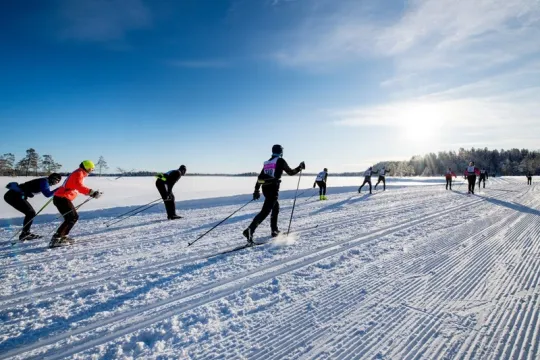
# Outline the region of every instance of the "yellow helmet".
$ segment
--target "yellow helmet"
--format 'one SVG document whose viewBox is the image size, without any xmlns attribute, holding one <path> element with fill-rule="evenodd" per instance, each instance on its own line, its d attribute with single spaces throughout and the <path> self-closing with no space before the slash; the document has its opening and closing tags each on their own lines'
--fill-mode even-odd
<svg viewBox="0 0 540 360">
<path fill-rule="evenodd" d="M 81 162 L 80 167 L 87 171 L 90 171 L 95 169 L 95 167 L 94 163 L 90 160 L 85 160 Z"/>
</svg>

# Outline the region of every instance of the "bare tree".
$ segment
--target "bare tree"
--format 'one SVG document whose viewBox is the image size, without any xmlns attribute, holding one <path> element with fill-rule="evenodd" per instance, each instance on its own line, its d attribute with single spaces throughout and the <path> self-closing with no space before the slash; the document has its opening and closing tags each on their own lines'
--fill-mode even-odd
<svg viewBox="0 0 540 360">
<path fill-rule="evenodd" d="M 101 176 L 103 168 L 104 169 L 106 170 L 109 169 L 108 165 L 106 161 L 103 156 L 100 156 L 98 161 L 96 164 L 99 170 L 99 176 Z"/>
<path fill-rule="evenodd" d="M 62 165 L 54 161 L 54 160 L 51 155 L 43 155 L 43 160 L 42 158 L 41 165 L 42 171 L 48 174 L 55 172 L 61 169 Z"/>
</svg>

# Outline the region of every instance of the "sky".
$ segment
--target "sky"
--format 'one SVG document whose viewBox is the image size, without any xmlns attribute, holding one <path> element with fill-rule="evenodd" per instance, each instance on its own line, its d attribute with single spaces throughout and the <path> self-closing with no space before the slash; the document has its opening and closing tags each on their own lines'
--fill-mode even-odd
<svg viewBox="0 0 540 360">
<path fill-rule="evenodd" d="M 185 164 L 190 172 L 223 173 L 258 172 L 275 143 L 284 146 L 284 157 L 292 167 L 305 160 L 308 172 L 316 172 L 327 166 L 330 172 L 360 171 L 379 161 L 407 159 L 416 154 L 473 147 L 539 149 L 540 140 L 540 3 L 536 0 L 413 0 L 409 1 L 351 0 L 156 0 L 10 0 L 3 2 L 0 19 L 0 154 L 13 152 L 19 160 L 30 147 L 54 157 L 68 171 L 75 169 L 82 160 L 104 157 L 111 168 L 165 171 Z"/>
</svg>

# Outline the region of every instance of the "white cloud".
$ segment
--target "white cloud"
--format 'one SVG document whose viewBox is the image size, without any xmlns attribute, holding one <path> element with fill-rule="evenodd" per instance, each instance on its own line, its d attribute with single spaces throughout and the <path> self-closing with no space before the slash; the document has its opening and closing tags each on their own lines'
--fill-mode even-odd
<svg viewBox="0 0 540 360">
<path fill-rule="evenodd" d="M 60 9 L 60 16 L 64 24 L 61 34 L 62 39 L 89 41 L 99 42 L 122 41 L 130 31 L 151 27 L 152 21 L 150 10 L 143 4 L 142 0 L 64 0 Z"/>
</svg>

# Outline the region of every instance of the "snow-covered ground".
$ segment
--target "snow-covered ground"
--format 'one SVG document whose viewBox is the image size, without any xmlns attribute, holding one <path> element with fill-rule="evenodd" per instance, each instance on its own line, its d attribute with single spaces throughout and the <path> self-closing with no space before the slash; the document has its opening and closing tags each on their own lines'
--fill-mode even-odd
<svg viewBox="0 0 540 360">
<path fill-rule="evenodd" d="M 268 219 L 259 228 L 255 237 L 265 245 L 222 255 L 216 253 L 244 243 L 241 233 L 261 207 L 261 202 L 251 203 L 190 248 L 186 245 L 248 201 L 254 182 L 248 178 L 215 183 L 215 178 L 184 178 L 176 191 L 179 213 L 187 218 L 176 221 L 165 221 L 162 205 L 107 229 L 103 223 L 130 207 L 114 208 L 126 204 L 127 195 L 139 196 L 130 206 L 157 198 L 151 179 L 143 188 L 136 180 L 123 181 L 131 191 L 106 179 L 88 180 L 111 182 L 110 199 L 93 200 L 72 232 L 78 243 L 70 248 L 48 249 L 46 239 L 11 246 L 8 240 L 17 229 L 21 219 L 4 219 L 0 231 L 0 358 L 35 359 L 87 358 L 124 359 L 134 358 L 233 359 L 540 359 L 540 186 L 526 186 L 524 178 L 490 178 L 485 189 L 472 196 L 465 195 L 466 185 L 454 185 L 454 191 L 445 191 L 439 180 L 396 181 L 392 186 L 371 196 L 355 193 L 359 179 L 329 189 L 329 201 L 316 201 L 310 189 L 297 200 L 290 237 L 270 239 Z M 286 180 L 281 203 L 280 228 L 287 229 L 297 177 Z M 60 224 L 52 215 L 45 215 L 32 229 L 47 236 Z M 313 178 L 302 181 L 302 189 L 312 186 Z M 2 217 L 9 218 L 14 215 L 2 207 Z M 408 186 L 417 182 L 432 186 Z"/>
</svg>

